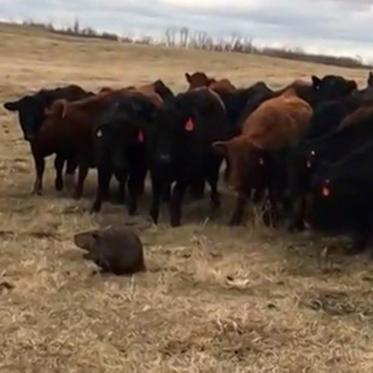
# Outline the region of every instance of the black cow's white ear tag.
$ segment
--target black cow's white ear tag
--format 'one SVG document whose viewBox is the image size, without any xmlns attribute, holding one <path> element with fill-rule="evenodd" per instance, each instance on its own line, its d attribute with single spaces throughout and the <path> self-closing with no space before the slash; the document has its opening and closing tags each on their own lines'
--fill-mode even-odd
<svg viewBox="0 0 373 373">
<path fill-rule="evenodd" d="M 96 133 L 97 138 L 101 138 L 103 135 L 102 131 L 100 128 Z"/>
</svg>

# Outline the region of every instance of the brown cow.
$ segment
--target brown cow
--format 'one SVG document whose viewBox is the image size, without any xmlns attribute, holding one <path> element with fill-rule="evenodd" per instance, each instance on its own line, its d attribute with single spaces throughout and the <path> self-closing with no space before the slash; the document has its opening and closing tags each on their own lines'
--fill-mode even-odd
<svg viewBox="0 0 373 373">
<path fill-rule="evenodd" d="M 270 186 L 274 178 L 274 173 L 280 173 L 277 182 L 285 176 L 276 167 L 271 155 L 280 152 L 297 143 L 307 128 L 313 112 L 310 105 L 295 94 L 295 90 L 292 88 L 285 91 L 281 96 L 265 101 L 244 123 L 242 134 L 229 141 L 214 143 L 214 148 L 221 153 L 225 154 L 230 164 L 229 186 L 235 190 L 238 194 L 236 210 L 231 220 L 231 225 L 241 224 L 247 199 L 253 190 L 259 191 Z M 271 202 L 275 204 L 274 194 L 276 190 L 272 190 Z"/>
<path fill-rule="evenodd" d="M 68 102 L 65 100 L 58 100 L 53 103 L 50 109 L 46 110 L 46 117 L 35 140 L 31 145 L 35 159 L 37 175 L 34 189 L 40 193 L 42 189 L 42 181 L 45 165 L 44 158 L 54 153 L 63 154 L 69 158 L 77 158 L 79 165 L 79 180 L 75 191 L 75 195 L 78 199 L 82 193 L 83 183 L 88 171 L 91 153 L 91 137 L 92 129 L 97 118 L 109 105 L 118 93 L 117 91 L 103 93 L 75 102 Z"/>
</svg>

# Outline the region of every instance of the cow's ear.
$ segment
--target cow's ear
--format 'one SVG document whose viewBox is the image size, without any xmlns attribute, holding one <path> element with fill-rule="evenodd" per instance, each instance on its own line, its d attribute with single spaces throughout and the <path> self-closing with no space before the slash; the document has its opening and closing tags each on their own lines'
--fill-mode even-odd
<svg viewBox="0 0 373 373">
<path fill-rule="evenodd" d="M 191 75 L 189 73 L 185 73 L 185 77 L 188 83 L 191 83 Z"/>
<path fill-rule="evenodd" d="M 314 75 L 312 75 L 312 81 L 314 86 L 317 87 L 320 85 L 321 81 L 321 79 Z"/>
<path fill-rule="evenodd" d="M 209 78 L 207 81 L 207 85 L 208 87 L 213 84 L 217 82 L 216 79 L 212 78 Z"/>
<path fill-rule="evenodd" d="M 358 88 L 357 85 L 357 83 L 353 80 L 351 80 L 348 82 L 348 86 L 351 91 L 356 90 Z"/>
<path fill-rule="evenodd" d="M 228 151 L 228 142 L 224 141 L 217 141 L 212 144 L 213 149 L 218 153 L 222 155 L 226 155 Z"/>
<path fill-rule="evenodd" d="M 63 119 L 66 117 L 67 109 L 67 101 L 62 99 L 54 102 L 50 108 L 46 108 L 44 112 L 45 115 L 48 116 L 53 115 Z"/>
<path fill-rule="evenodd" d="M 15 101 L 13 102 L 7 102 L 4 104 L 4 108 L 7 110 L 12 112 L 20 110 L 19 109 L 19 101 Z"/>
<path fill-rule="evenodd" d="M 368 86 L 373 87 L 373 73 L 371 72 L 369 72 L 368 82 Z"/>
</svg>

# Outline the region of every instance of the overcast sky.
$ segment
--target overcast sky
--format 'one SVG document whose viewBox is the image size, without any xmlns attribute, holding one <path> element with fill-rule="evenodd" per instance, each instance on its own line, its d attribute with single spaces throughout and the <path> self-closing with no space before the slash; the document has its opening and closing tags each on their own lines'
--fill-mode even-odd
<svg viewBox="0 0 373 373">
<path fill-rule="evenodd" d="M 195 31 L 206 31 L 212 36 L 230 36 L 233 32 L 250 37 L 259 45 L 299 46 L 310 51 L 354 56 L 358 55 L 373 62 L 373 38 L 371 30 L 373 23 L 373 0 L 0 0 L 0 18 L 19 21 L 28 17 L 36 21 L 48 21 L 60 26 L 71 24 L 77 16 L 82 25 L 132 36 L 143 35 L 163 35 L 168 26 L 186 26 Z"/>
</svg>

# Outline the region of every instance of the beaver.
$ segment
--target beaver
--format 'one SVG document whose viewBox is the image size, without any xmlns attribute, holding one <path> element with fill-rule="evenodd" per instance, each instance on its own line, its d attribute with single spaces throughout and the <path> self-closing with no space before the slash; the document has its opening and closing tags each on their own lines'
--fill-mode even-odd
<svg viewBox="0 0 373 373">
<path fill-rule="evenodd" d="M 76 246 L 89 252 L 82 256 L 86 259 L 91 260 L 102 269 L 102 272 L 111 273 L 118 275 L 132 274 L 137 272 L 146 271 L 146 267 L 144 262 L 143 247 L 140 239 L 136 233 L 129 229 L 120 227 L 122 228 L 111 228 L 100 230 L 92 230 L 76 234 L 74 237 L 74 242 Z"/>
</svg>

